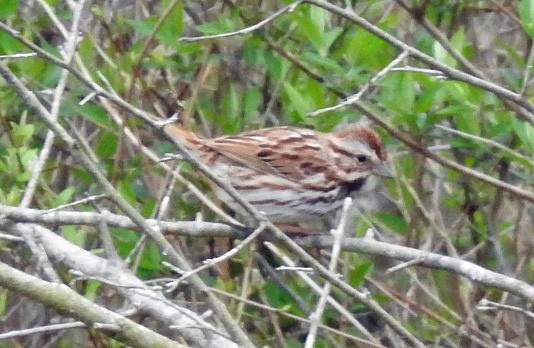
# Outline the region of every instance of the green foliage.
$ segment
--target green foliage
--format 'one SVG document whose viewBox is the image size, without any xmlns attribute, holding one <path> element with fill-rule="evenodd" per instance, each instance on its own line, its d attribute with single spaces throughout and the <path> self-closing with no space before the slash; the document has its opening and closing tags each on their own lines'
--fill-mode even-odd
<svg viewBox="0 0 534 348">
<path fill-rule="evenodd" d="M 354 267 L 350 274 L 349 280 L 349 284 L 354 287 L 356 288 L 362 285 L 364 281 L 366 276 L 370 274 L 373 270 L 374 264 L 370 262 L 364 262 L 357 266 L 355 264 Z"/>
<path fill-rule="evenodd" d="M 353 96 L 400 53 L 398 49 L 350 20 L 309 4 L 302 4 L 255 31 L 226 38 L 188 42 L 179 38 L 226 33 L 251 26 L 290 2 L 222 2 L 212 9 L 207 3 L 186 2 L 165 0 L 144 2 L 138 12 L 129 8 L 109 10 L 107 2 L 92 1 L 77 52 L 92 79 L 137 107 L 161 118 L 176 114 L 182 125 L 208 137 L 281 124 L 308 127 L 328 132 L 343 122 L 355 122 L 366 118 L 350 106 L 311 118 L 308 113 L 341 102 L 340 94 Z M 372 201 L 352 220 L 354 228 L 349 237 L 362 237 L 372 227 L 378 240 L 449 254 L 442 231 L 461 257 L 495 271 L 518 269 L 518 276 L 533 283 L 534 263 L 520 242 L 532 231 L 525 227 L 523 202 L 508 193 L 439 165 L 414 152 L 376 125 L 383 138 L 398 178 L 383 183 L 390 202 L 373 210 Z M 533 185 L 534 128 L 494 94 L 465 82 L 416 71 L 388 71 L 360 100 L 384 120 L 419 144 L 450 160 L 528 191 Z M 529 100 L 533 99 L 528 41 L 534 39 L 534 0 L 511 1 L 497 9 L 490 2 L 430 1 L 413 3 L 415 17 L 383 0 L 350 1 L 355 12 L 383 30 L 450 67 L 470 73 L 435 36 L 416 23 L 417 15 L 433 23 L 443 34 L 449 44 L 496 83 Z M 123 197 L 145 217 L 156 217 L 168 178 L 160 163 L 150 159 L 125 135 L 124 126 L 156 155 L 177 151 L 139 120 L 112 102 L 103 103 L 97 95 L 80 103 L 93 91 L 71 74 L 57 117 L 69 134 L 78 129 L 93 150 L 98 166 Z M 500 299 L 501 291 L 475 288 L 448 272 L 417 267 L 385 274 L 385 270 L 398 261 L 345 252 L 338 268 L 352 287 L 370 289 L 373 299 L 392 311 L 413 334 L 430 342 L 442 334 L 451 346 L 465 343 L 456 331 L 442 325 L 437 317 L 459 326 L 455 313 L 465 322 L 482 320 L 485 328 L 490 326 L 471 299 L 483 297 Z M 19 206 L 49 128 L 3 79 L 0 83 L 0 204 Z M 104 190 L 85 167 L 57 137 L 39 178 L 32 207 L 44 210 L 67 204 Z M 214 271 L 200 273 L 207 284 L 290 313 L 306 316 L 295 300 L 278 284 L 256 271 L 250 250 L 243 250 L 232 260 L 238 264 L 229 280 Z M 61 57 L 59 45 L 65 43 L 60 32 L 40 7 L 23 9 L 21 0 L 0 0 L 0 20 L 18 30 L 23 36 L 57 57 Z M 110 228 L 115 248 L 122 259 L 131 256 L 131 268 L 141 279 L 176 276 L 161 264 L 166 258 L 150 239 L 133 252 L 141 234 L 128 229 Z M 52 91 L 59 81 L 61 69 L 43 58 L 2 59 L 49 109 Z M 221 219 L 178 182 L 169 198 L 169 204 L 161 220 Z M 257 340 L 258 345 L 276 346 L 274 327 L 263 311 L 247 304 L 242 310 L 241 323 Z M 94 227 L 62 226 L 56 230 L 70 242 L 102 256 L 102 242 Z M 166 236 L 196 265 L 213 255 L 205 238 Z M 301 346 L 304 325 L 276 313 L 289 348 Z M 289 271 L 281 276 L 311 309 L 317 304 L 317 294 Z M 0 56 L 30 51 L 27 47 L 0 30 Z M 344 332 L 364 337 L 329 307 L 322 321 Z M 210 187 L 192 166 L 182 162 L 181 173 L 211 198 Z M 334 288 L 334 296 L 346 308 L 359 315 L 370 310 Z M 351 346 L 344 339 L 324 330 L 315 346 Z M 73 13 L 62 1 L 46 1 L 64 24 L 69 24 Z M 86 297 L 99 300 L 103 288 L 98 281 L 88 280 L 83 289 Z M 15 259 L 29 262 L 28 252 L 1 241 Z M 401 62 L 397 67 L 435 68 L 412 57 Z M 12 305 L 6 292 L 0 291 L 0 314 Z M 94 205 L 124 214 L 107 200 Z M 195 301 L 197 295 L 186 292 L 179 301 Z M 514 33 L 503 30 L 494 38 L 496 30 L 510 27 L 513 21 Z M 491 14 L 495 31 L 484 25 Z M 487 329 L 499 338 L 501 327 Z M 237 312 L 237 301 L 228 303 L 231 310 Z M 435 294 L 430 299 L 420 286 Z M 455 129 L 461 134 L 449 132 L 439 126 Z M 94 211 L 93 204 L 81 209 Z M 325 265 L 329 258 L 317 257 Z M 524 32 L 518 29 L 517 14 Z M 80 71 L 77 61 L 70 66 Z M 495 142 L 509 149 L 496 148 Z"/>
<path fill-rule="evenodd" d="M 519 13 L 524 29 L 530 36 L 534 38 L 534 1 L 530 0 L 520 0 L 518 8 Z"/>
</svg>

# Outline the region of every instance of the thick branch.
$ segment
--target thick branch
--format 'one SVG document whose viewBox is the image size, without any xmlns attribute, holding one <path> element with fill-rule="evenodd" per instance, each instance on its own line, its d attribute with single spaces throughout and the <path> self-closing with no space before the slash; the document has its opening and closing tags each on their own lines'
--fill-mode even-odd
<svg viewBox="0 0 534 348">
<path fill-rule="evenodd" d="M 0 205 L 0 218 L 4 218 L 18 222 L 27 222 L 60 225 L 85 225 L 98 226 L 99 222 L 104 222 L 109 226 L 127 229 L 139 230 L 138 225 L 126 216 L 105 212 L 101 213 L 95 212 L 57 211 L 48 212 L 36 209 L 32 209 Z M 179 221 L 175 222 L 165 221 L 159 221 L 155 219 L 146 219 L 147 223 L 153 226 L 157 226 L 163 233 L 173 233 L 181 235 L 200 237 L 234 237 L 238 236 L 238 232 L 228 225 L 221 223 L 217 223 L 198 221 Z"/>
<path fill-rule="evenodd" d="M 69 242 L 60 236 L 45 228 L 35 224 L 19 223 L 12 224 L 0 222 L 0 227 L 8 229 L 15 234 L 30 233 L 43 249 L 51 260 L 62 264 L 90 278 L 97 279 L 113 286 L 142 312 L 168 326 L 177 326 L 181 335 L 199 346 L 212 346 L 218 345 L 226 347 L 235 347 L 235 344 L 222 335 L 205 334 L 216 331 L 213 327 L 195 313 L 185 308 L 176 305 L 168 300 L 160 293 L 153 290 L 148 287 L 128 270 L 102 258 Z"/>
<path fill-rule="evenodd" d="M 50 283 L 25 273 L 0 262 L 0 285 L 5 288 L 14 291 L 44 304 L 70 317 L 76 318 L 91 327 L 99 328 L 112 337 L 129 346 L 136 347 L 185 347 L 165 337 L 114 312 L 99 306 L 75 292 L 64 284 Z"/>
<path fill-rule="evenodd" d="M 407 247 L 381 242 L 368 238 L 347 238 L 342 241 L 342 248 L 347 251 L 353 251 L 362 253 L 387 257 L 405 261 L 419 260 L 418 265 L 422 265 L 426 267 L 442 269 L 461 275 L 475 282 L 497 288 L 511 293 L 521 297 L 534 304 L 534 286 L 520 280 L 500 274 L 484 268 L 473 263 L 459 259 Z M 332 237 L 324 236 L 318 237 L 307 237 L 296 240 L 300 245 L 310 247 L 331 248 L 333 241 Z"/>
</svg>

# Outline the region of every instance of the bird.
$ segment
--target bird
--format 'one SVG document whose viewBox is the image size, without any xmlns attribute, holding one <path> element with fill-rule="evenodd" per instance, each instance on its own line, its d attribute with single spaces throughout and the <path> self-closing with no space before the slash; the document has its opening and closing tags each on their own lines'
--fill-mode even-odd
<svg viewBox="0 0 534 348">
<path fill-rule="evenodd" d="M 347 196 L 361 202 L 376 187 L 381 177 L 392 177 L 391 169 L 388 163 L 386 150 L 382 139 L 372 128 L 362 125 L 348 125 L 339 130 L 324 133 L 310 129 L 286 126 L 265 128 L 212 138 L 204 138 L 174 123 L 164 126 L 164 131 L 170 136 L 180 138 L 187 148 L 216 175 L 237 190 L 245 200 L 266 216 L 271 222 L 292 224 L 315 220 L 338 210 Z M 214 185 L 214 193 L 217 198 L 239 214 L 247 215 L 243 209 L 222 189 Z"/>
</svg>

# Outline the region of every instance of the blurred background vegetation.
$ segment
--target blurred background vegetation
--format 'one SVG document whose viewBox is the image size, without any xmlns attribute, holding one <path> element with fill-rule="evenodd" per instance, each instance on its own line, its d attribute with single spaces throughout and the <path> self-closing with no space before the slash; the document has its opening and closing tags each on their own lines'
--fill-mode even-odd
<svg viewBox="0 0 534 348">
<path fill-rule="evenodd" d="M 80 61 L 94 80 L 141 109 L 165 119 L 178 112 L 179 123 L 207 137 L 276 125 L 294 125 L 328 131 L 339 125 L 366 119 L 351 107 L 310 117 L 309 112 L 341 102 L 340 96 L 351 96 L 400 54 L 395 47 L 345 18 L 310 4 L 301 4 L 255 31 L 224 38 L 189 41 L 184 38 L 229 32 L 249 27 L 290 3 L 285 1 L 189 1 L 87 0 L 82 16 L 76 69 L 81 70 Z M 529 203 L 478 180 L 466 177 L 414 153 L 377 125 L 373 127 L 383 136 L 397 174 L 395 180 L 388 180 L 374 204 L 354 216 L 354 226 L 346 233 L 360 237 L 372 225 L 381 240 L 462 258 L 492 270 L 533 283 L 534 274 L 533 206 Z M 409 69 L 390 71 L 372 86 L 360 99 L 395 128 L 408 134 L 418 143 L 458 163 L 527 190 L 533 190 L 534 127 L 496 95 L 468 83 L 452 80 L 441 74 L 411 70 L 434 68 L 409 57 L 396 67 Z M 483 74 L 491 81 L 531 101 L 534 22 L 534 0 L 349 0 L 332 2 L 342 8 L 348 7 L 372 24 L 443 63 L 472 75 Z M 477 310 L 481 298 L 525 308 L 524 302 L 497 290 L 477 285 L 449 272 L 411 267 L 388 274 L 384 270 L 396 264 L 394 260 L 344 252 L 339 270 L 354 287 L 363 286 L 417 337 L 431 346 L 532 346 L 534 321 L 516 312 Z M 96 98 L 80 104 L 92 90 L 70 75 L 59 114 L 59 123 L 86 136 L 108 178 L 128 201 L 148 218 L 156 210 L 165 181 L 165 171 L 139 151 L 122 130 L 128 126 L 145 145 L 159 154 L 176 151 L 131 115 Z M 0 204 L 18 206 L 26 188 L 32 164 L 41 149 L 48 128 L 2 79 L 0 83 Z M 276 282 L 258 272 L 250 250 L 243 250 L 234 260 L 232 276 L 223 278 L 216 272 L 201 273 L 208 285 L 302 317 L 318 301 L 315 293 L 298 278 L 287 273 L 281 276 L 300 298 L 298 302 Z M 59 56 L 65 40 L 57 22 L 68 28 L 73 15 L 69 0 L 0 0 L 0 20 L 46 51 Z M 57 140 L 42 172 L 31 206 L 40 209 L 53 208 L 102 191 L 85 167 L 72 158 L 67 148 Z M 231 313 L 238 313 L 243 326 L 258 345 L 300 347 L 309 325 L 279 313 L 225 298 Z M 131 256 L 131 266 L 142 279 L 151 280 L 172 276 L 158 248 L 149 241 L 131 254 L 141 234 L 117 227 L 111 231 L 121 257 Z M 49 104 L 62 68 L 38 57 L 6 60 L 11 68 L 41 100 Z M 0 289 L 1 326 L 12 330 L 46 324 L 52 316 L 47 309 Z M 172 196 L 172 207 L 163 218 L 169 220 L 193 220 L 200 212 L 205 220 L 218 219 L 179 183 Z M 338 300 L 387 346 L 397 346 L 379 318 L 343 294 L 334 292 Z M 75 244 L 96 252 L 101 246 L 93 227 L 61 227 L 58 232 Z M 31 273 L 33 260 L 27 249 L 0 240 L 0 259 Z M 77 341 L 89 346 L 86 336 L 66 333 L 49 336 L 37 336 L 18 342 L 23 346 L 70 346 Z M 195 263 L 209 256 L 209 239 L 169 237 Z M 77 283 L 76 290 L 111 307 L 121 303 L 96 280 Z M 354 346 L 356 341 L 331 331 L 321 330 L 316 347 Z M 323 317 L 324 324 L 350 335 L 363 336 L 329 307 Z M 23 44 L 0 30 L 0 55 L 29 52 Z M 209 195 L 208 187 L 191 166 L 184 164 L 181 172 Z M 178 291 L 169 298 L 195 303 L 195 295 Z M 459 53 L 471 66 L 457 60 L 451 52 Z M 92 205 L 80 205 L 77 209 L 92 210 Z"/>
</svg>

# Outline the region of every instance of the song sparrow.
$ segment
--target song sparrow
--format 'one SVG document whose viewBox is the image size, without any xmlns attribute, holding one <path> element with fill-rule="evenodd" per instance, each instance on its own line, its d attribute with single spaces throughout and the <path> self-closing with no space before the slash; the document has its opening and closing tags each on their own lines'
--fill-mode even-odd
<svg viewBox="0 0 534 348">
<path fill-rule="evenodd" d="M 373 189 L 376 185 L 378 176 L 391 177 L 390 169 L 386 162 L 387 158 L 382 140 L 373 130 L 364 126 L 349 126 L 342 130 L 326 133 L 291 127 L 276 127 L 263 129 L 209 139 L 202 138 L 173 124 L 169 124 L 164 129 L 170 134 L 181 138 L 194 153 L 217 174 L 233 186 L 247 200 L 260 211 L 264 212 L 272 222 L 292 223 L 313 220 L 339 208 L 347 196 L 356 197 Z M 238 213 L 242 211 L 223 190 L 215 188 L 215 195 Z"/>
</svg>

